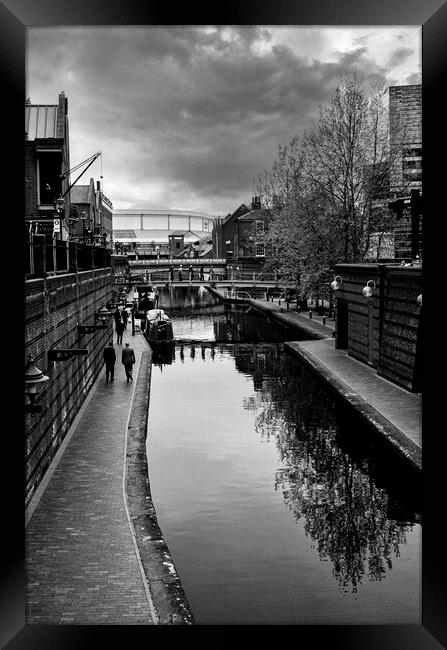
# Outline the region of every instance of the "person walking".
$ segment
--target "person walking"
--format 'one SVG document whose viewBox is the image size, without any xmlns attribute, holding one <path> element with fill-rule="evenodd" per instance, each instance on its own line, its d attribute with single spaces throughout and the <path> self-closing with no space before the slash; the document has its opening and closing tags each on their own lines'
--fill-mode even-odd
<svg viewBox="0 0 447 650">
<path fill-rule="evenodd" d="M 106 383 L 110 380 L 112 383 L 114 380 L 114 368 L 116 360 L 116 355 L 115 350 L 113 346 L 113 342 L 110 342 L 108 346 L 104 349 L 103 354 L 103 358 L 105 363 L 106 373 Z"/>
<path fill-rule="evenodd" d="M 204 270 L 203 266 L 200 266 L 200 280 L 203 281 L 204 281 Z"/>
<path fill-rule="evenodd" d="M 123 333 L 125 328 L 123 321 L 120 320 L 120 321 L 116 323 L 117 343 L 118 344 L 122 344 L 123 337 Z"/>
<path fill-rule="evenodd" d="M 190 265 L 189 268 L 189 280 L 192 281 L 193 279 L 193 265 Z"/>
<path fill-rule="evenodd" d="M 129 347 L 129 342 L 125 342 L 125 347 L 122 351 L 122 364 L 124 365 L 127 379 L 127 381 L 133 381 L 132 373 L 133 367 L 134 362 L 135 364 L 135 356 L 133 348 Z"/>
<path fill-rule="evenodd" d="M 180 265 L 178 272 L 178 278 L 180 282 L 182 282 L 183 276 L 182 265 Z"/>
<path fill-rule="evenodd" d="M 121 313 L 119 309 L 118 310 L 118 306 L 113 314 L 113 315 L 115 322 L 115 326 L 121 319 Z"/>
<path fill-rule="evenodd" d="M 129 315 L 127 309 L 124 307 L 122 311 L 121 316 L 124 326 L 125 329 L 127 329 L 127 323 Z"/>
</svg>

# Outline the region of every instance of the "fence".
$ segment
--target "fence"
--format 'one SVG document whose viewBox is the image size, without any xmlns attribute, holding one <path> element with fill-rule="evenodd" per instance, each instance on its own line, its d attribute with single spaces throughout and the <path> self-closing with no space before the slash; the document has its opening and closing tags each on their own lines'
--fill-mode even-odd
<svg viewBox="0 0 447 650">
<path fill-rule="evenodd" d="M 44 277 L 49 274 L 65 273 L 103 268 L 111 265 L 111 253 L 109 249 L 97 246 L 53 239 L 45 235 L 31 235 L 25 241 L 25 278 L 28 279 Z"/>
</svg>

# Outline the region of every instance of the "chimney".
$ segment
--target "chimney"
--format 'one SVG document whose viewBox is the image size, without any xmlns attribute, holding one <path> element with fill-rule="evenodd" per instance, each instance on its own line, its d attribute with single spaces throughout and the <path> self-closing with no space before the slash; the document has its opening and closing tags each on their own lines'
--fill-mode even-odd
<svg viewBox="0 0 447 650">
<path fill-rule="evenodd" d="M 260 196 L 256 196 L 252 197 L 252 208 L 253 210 L 260 209 L 261 207 L 261 205 Z"/>
</svg>

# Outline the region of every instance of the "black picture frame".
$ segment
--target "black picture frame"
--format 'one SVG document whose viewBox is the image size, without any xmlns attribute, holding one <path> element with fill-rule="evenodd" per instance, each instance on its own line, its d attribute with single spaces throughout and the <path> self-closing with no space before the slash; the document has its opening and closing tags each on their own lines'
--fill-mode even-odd
<svg viewBox="0 0 447 650">
<path fill-rule="evenodd" d="M 5 170 L 2 266 L 5 292 L 9 286 L 8 313 L 13 312 L 5 322 L 3 373 L 7 376 L 10 387 L 2 391 L 4 400 L 4 422 L 13 422 L 3 430 L 5 484 L 3 491 L 3 562 L 1 636 L 2 648 L 82 648 L 108 644 L 110 648 L 135 647 L 160 642 L 190 642 L 212 648 L 221 647 L 228 641 L 241 640 L 251 645 L 281 643 L 285 632 L 295 646 L 306 648 L 318 646 L 348 650 L 437 649 L 447 646 L 445 615 L 447 590 L 443 562 L 445 541 L 441 532 L 445 492 L 443 443 L 445 438 L 444 405 L 445 395 L 442 371 L 446 366 L 444 337 L 446 321 L 442 290 L 444 270 L 440 267 L 445 256 L 446 224 L 443 196 L 445 163 L 440 163 L 446 152 L 446 117 L 442 96 L 446 68 L 447 4 L 439 0 L 377 0 L 368 2 L 315 0 L 299 4 L 290 0 L 229 2 L 205 8 L 185 3 L 179 7 L 147 0 L 20 0 L 4 0 L 0 5 L 0 60 L 3 91 L 2 114 Z M 22 286 L 23 275 L 19 266 L 23 227 L 23 104 L 25 97 L 25 49 L 27 28 L 32 26 L 121 25 L 169 25 L 244 24 L 277 25 L 422 25 L 423 62 L 424 218 L 424 371 L 423 427 L 424 437 L 424 497 L 422 626 L 252 626 L 234 627 L 206 626 L 156 628 L 105 626 L 24 626 L 24 547 L 23 426 L 17 415 L 22 410 L 23 394 L 22 356 L 16 357 L 24 341 L 23 295 L 17 285 Z M 434 367 L 441 370 L 441 381 L 433 372 Z M 17 410 L 11 404 L 11 394 L 17 401 Z"/>
</svg>

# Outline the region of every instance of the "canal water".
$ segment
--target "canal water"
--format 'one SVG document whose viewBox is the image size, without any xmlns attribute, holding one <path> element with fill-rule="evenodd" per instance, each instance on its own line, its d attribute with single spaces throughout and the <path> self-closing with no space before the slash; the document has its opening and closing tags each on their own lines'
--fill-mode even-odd
<svg viewBox="0 0 447 650">
<path fill-rule="evenodd" d="M 313 374 L 284 352 L 282 341 L 300 338 L 271 325 L 263 316 L 251 309 L 219 305 L 207 294 L 195 294 L 192 308 L 185 289 L 169 299 L 177 345 L 168 359 L 156 358 L 152 371 L 147 448 L 151 493 L 160 526 L 183 585 L 197 624 L 421 624 L 421 495 L 419 481 L 384 450 L 381 442 L 350 413 L 346 412 Z"/>
</svg>

